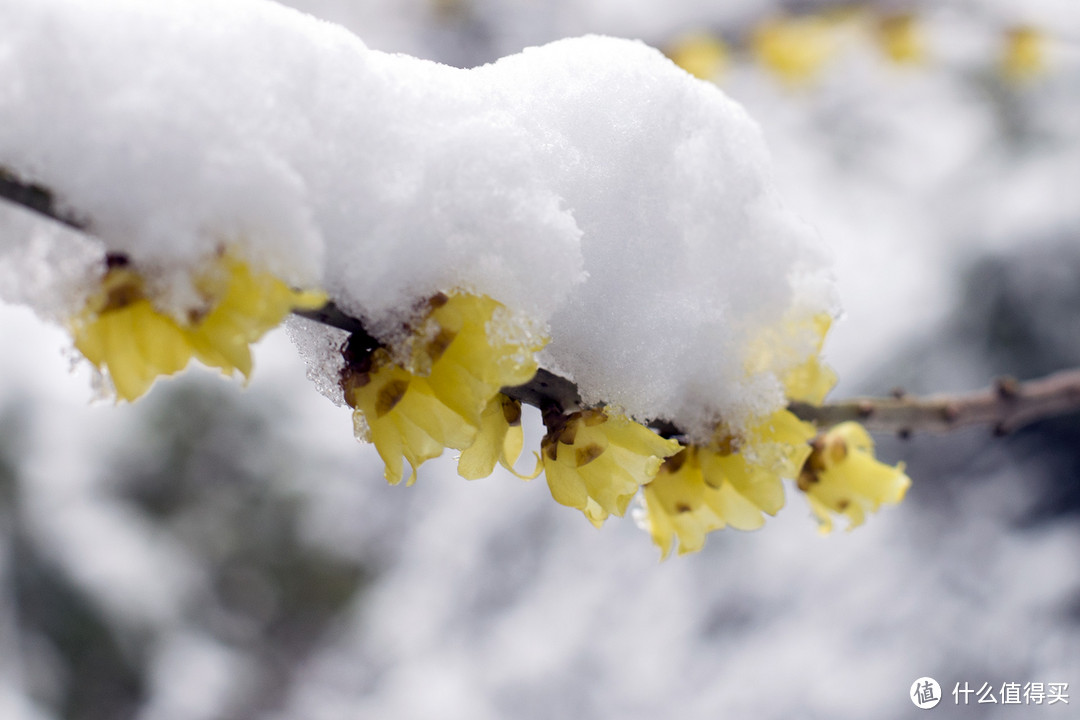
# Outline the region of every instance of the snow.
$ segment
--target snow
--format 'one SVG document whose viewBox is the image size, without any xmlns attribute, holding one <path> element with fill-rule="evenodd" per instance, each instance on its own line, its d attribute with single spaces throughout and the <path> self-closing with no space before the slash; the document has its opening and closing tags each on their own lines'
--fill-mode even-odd
<svg viewBox="0 0 1080 720">
<path fill-rule="evenodd" d="M 551 338 L 542 362 L 576 380 L 586 402 L 615 404 L 638 419 L 667 418 L 696 436 L 707 436 L 721 417 L 734 429 L 782 405 L 781 364 L 749 376 L 750 345 L 763 334 L 834 308 L 814 232 L 786 211 L 772 184 L 767 151 L 756 123 L 714 85 L 698 81 L 643 43 L 596 36 L 557 41 L 469 71 L 371 49 L 341 28 L 268 2 L 81 3 L 71 0 L 0 4 L 0 18 L 8 39 L 0 63 L 0 82 L 10 89 L 0 97 L 0 160 L 17 174 L 54 189 L 61 202 L 88 219 L 107 251 L 124 253 L 149 277 L 160 305 L 181 317 L 196 269 L 224 246 L 300 286 L 316 286 L 386 339 L 425 297 L 458 289 L 486 294 L 536 321 Z M 813 338 L 794 337 L 775 356 L 802 360 L 814 352 Z M 327 371 L 317 382 L 324 387 L 337 376 Z"/>
<path fill-rule="evenodd" d="M 257 702 L 244 716 L 283 720 L 432 717 L 426 697 L 442 697 L 439 717 L 591 718 L 826 718 L 905 717 L 914 711 L 904 696 L 914 678 L 932 674 L 948 694 L 955 682 L 1069 682 L 1074 706 L 1079 675 L 1076 552 L 1080 531 L 1075 511 L 1031 522 L 1028 509 L 1053 500 L 1046 490 L 1075 480 L 1075 466 L 1051 465 L 1042 446 L 1025 453 L 974 432 L 898 443 L 878 438 L 883 458 L 906 461 L 914 483 L 907 501 L 855 532 L 819 539 L 797 498 L 759 533 L 718 533 L 702 553 L 657 565 L 649 540 L 628 522 L 609 522 L 602 533 L 553 503 L 543 483 L 522 483 L 506 475 L 465 484 L 447 459 L 426 464 L 414 488 L 386 488 L 375 451 L 352 442 L 347 412 L 315 395 L 283 333 L 256 347 L 257 371 L 246 392 L 204 375 L 207 391 L 252 408 L 279 399 L 265 421 L 282 431 L 262 446 L 235 449 L 264 455 L 284 444 L 304 469 L 284 492 L 268 481 L 264 493 L 305 507 L 303 538 L 359 563 L 375 558 L 379 572 L 307 655 L 292 653 L 291 675 L 280 675 L 281 657 L 249 653 L 253 665 L 216 661 L 210 666 L 241 688 L 260 667 L 286 698 L 271 709 Z M 1005 268 L 1044 251 L 1046 258 L 1010 277 L 1012 298 L 1058 297 L 1036 314 L 1035 328 L 1055 340 L 1053 357 L 1080 361 L 1074 328 L 1079 312 L 1067 290 L 1080 228 L 1077 55 L 1064 40 L 1080 26 L 1074 0 L 1062 0 L 1046 19 L 1060 63 L 1039 82 L 995 94 L 989 77 L 999 20 L 978 13 L 980 2 L 923 5 L 921 17 L 931 20 L 933 62 L 915 70 L 886 67 L 867 52 L 832 66 L 813 89 L 791 93 L 743 59 L 721 82 L 765 129 L 782 198 L 816 226 L 832 254 L 845 313 L 831 333 L 826 357 L 841 373 L 841 397 L 859 392 L 885 393 L 900 380 L 930 392 L 984 386 L 995 372 L 1018 372 L 1012 365 L 990 367 L 977 334 L 959 334 L 942 321 L 957 312 L 964 268 L 982 256 L 1002 255 Z M 52 502 L 129 508 L 130 500 L 114 493 L 98 445 L 128 448 L 145 402 L 132 407 L 136 422 L 117 422 L 117 408 L 86 408 L 87 373 L 67 374 L 64 332 L 35 320 L 24 307 L 0 307 L 0 395 L 6 408 L 33 407 L 33 422 L 14 416 L 32 440 L 21 452 L 45 470 L 19 482 Z M 568 34 L 608 32 L 664 42 L 671 2 L 589 0 L 558 4 L 458 2 L 484 21 L 472 25 L 436 24 L 434 4 L 306 0 L 297 7 L 345 22 L 371 46 L 444 59 L 490 58 Z M 137 555 L 139 569 L 124 576 L 125 606 L 113 602 L 105 572 L 72 583 L 116 613 L 108 617 L 122 628 L 125 608 L 138 604 L 160 613 L 160 567 L 146 568 L 145 555 L 176 559 L 142 527 L 103 534 L 47 528 L 70 519 L 127 522 L 120 512 L 40 513 L 25 541 L 48 546 L 71 567 L 93 552 Z M 195 619 L 207 599 L 188 591 L 185 617 L 153 632 L 161 647 L 147 652 L 158 680 L 144 691 L 143 714 L 221 703 L 220 678 L 179 707 L 166 674 L 195 693 L 217 641 L 233 649 L 227 634 L 213 636 Z M 2 641 L 6 663 L 0 663 L 0 715 L 21 720 L 64 716 L 33 693 L 44 683 L 25 630 Z M 685 20 L 729 30 L 781 3 L 680 2 Z M 1022 710 L 996 705 L 982 714 L 996 718 L 1068 715 L 1068 706 Z M 0 602 L 3 631 L 29 613 L 8 600 L 10 585 Z M 66 490 L 64 481 L 93 475 L 100 485 L 96 492 Z M 526 413 L 527 443 L 538 443 L 539 421 Z M 1061 248 L 1038 247 L 1037 239 L 1056 237 Z M 74 285 L 63 273 L 50 287 Z M 166 567 L 168 585 L 184 581 Z"/>
</svg>

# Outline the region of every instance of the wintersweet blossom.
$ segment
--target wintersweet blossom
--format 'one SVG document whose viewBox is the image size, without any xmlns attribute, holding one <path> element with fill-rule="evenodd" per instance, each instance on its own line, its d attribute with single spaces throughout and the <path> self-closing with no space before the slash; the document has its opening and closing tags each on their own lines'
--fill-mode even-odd
<svg viewBox="0 0 1080 720">
<path fill-rule="evenodd" d="M 812 80 L 832 57 L 835 51 L 832 22 L 820 17 L 808 16 L 804 17 L 777 17 L 764 22 L 755 29 L 751 39 L 752 49 L 759 62 L 785 82 L 792 85 L 804 84 Z"/>
<path fill-rule="evenodd" d="M 558 417 L 548 423 L 548 432 L 542 442 L 542 457 L 544 470 L 553 498 L 561 504 L 580 509 L 595 526 L 599 527 L 609 515 L 622 516 L 638 489 L 656 476 L 664 460 L 678 452 L 681 447 L 677 441 L 664 438 L 648 428 L 608 409 L 592 409 Z"/>
<path fill-rule="evenodd" d="M 87 302 L 82 312 L 68 322 L 77 349 L 101 371 L 109 376 L 119 398 L 131 402 L 145 393 L 157 377 L 175 374 L 187 366 L 192 357 L 229 375 L 238 371 L 247 378 L 253 369 L 249 346 L 282 321 L 292 309 L 320 307 L 325 301 L 324 293 L 296 291 L 271 274 L 253 271 L 245 262 L 225 253 L 193 282 L 202 302 L 180 319 L 156 307 L 143 276 L 123 260 L 115 260 L 102 279 L 100 288 Z"/>
<path fill-rule="evenodd" d="M 645 486 L 642 498 L 644 509 L 642 523 L 666 558 L 677 539 L 680 554 L 701 550 L 708 533 L 727 527 L 750 531 L 763 525 L 766 515 L 775 515 L 785 503 L 783 479 L 796 479 L 811 452 L 809 442 L 817 432 L 813 424 L 802 421 L 786 408 L 779 408 L 750 426 L 749 431 L 735 432 L 721 422 L 707 445 L 689 447 L 665 462 L 654 480 Z M 835 374 L 819 357 L 832 319 L 827 313 L 810 317 L 784 322 L 779 328 L 764 332 L 756 339 L 746 371 L 751 374 L 777 363 L 789 366 L 781 378 L 786 398 L 819 404 L 835 383 Z M 776 348 L 789 347 L 784 338 L 808 334 L 814 352 L 797 362 L 778 356 Z"/>
<path fill-rule="evenodd" d="M 748 376 L 764 372 L 771 366 L 783 365 L 788 368 L 780 377 L 785 397 L 789 400 L 820 404 L 836 382 L 836 373 L 820 359 L 824 342 L 832 323 L 832 317 L 826 312 L 795 319 L 788 319 L 777 328 L 769 328 L 761 333 L 752 346 L 745 369 Z M 777 357 L 783 350 L 791 347 L 789 339 L 794 337 L 805 338 L 812 351 L 804 357 Z"/>
<path fill-rule="evenodd" d="M 513 467 L 521 453 L 524 443 L 524 435 L 521 424 L 521 403 L 500 393 L 491 400 L 481 416 L 481 426 L 474 442 L 461 453 L 458 463 L 458 474 L 470 480 L 489 476 L 497 463 L 522 479 L 534 479 L 543 470 L 542 463 L 536 452 L 536 466 L 530 475 L 519 474 Z"/>
<path fill-rule="evenodd" d="M 854 422 L 846 422 L 836 426 L 814 440 L 811 454 L 798 479 L 798 488 L 806 493 L 812 510 L 819 520 L 822 532 L 827 533 L 832 529 L 832 513 L 847 515 L 849 530 L 862 524 L 867 513 L 876 511 L 883 504 L 897 504 L 902 500 L 911 482 L 904 472 L 904 463 L 899 463 L 895 468 L 875 460 L 873 441 L 866 429 Z"/>
<path fill-rule="evenodd" d="M 503 306 L 489 297 L 465 294 L 438 295 L 429 302 L 429 312 L 413 329 L 400 360 L 383 347 L 345 368 L 341 381 L 346 401 L 354 410 L 354 428 L 358 438 L 373 443 L 386 465 L 385 478 L 394 485 L 403 479 L 403 456 L 412 469 L 406 484 L 413 484 L 420 464 L 441 454 L 445 447 L 466 451 L 465 476 L 479 478 L 478 472 L 489 464 L 488 445 L 500 449 L 499 456 L 511 460 L 504 437 L 500 444 L 495 438 L 498 426 L 492 405 L 502 387 L 527 383 L 537 371 L 535 356 L 545 342 L 531 333 L 518 330 Z M 470 454 L 467 450 L 479 439 L 482 445 Z"/>
<path fill-rule="evenodd" d="M 673 540 L 678 539 L 679 554 L 698 551 L 703 547 L 707 533 L 730 526 L 742 530 L 752 530 L 762 526 L 766 515 L 775 515 L 784 505 L 783 478 L 795 478 L 810 452 L 808 442 L 815 434 L 814 425 L 799 420 L 786 409 L 780 409 L 756 426 L 743 439 L 719 434 L 713 445 L 702 447 L 692 446 L 666 461 L 653 481 L 644 487 L 643 499 L 645 509 L 644 524 L 665 557 L 671 552 Z"/>
</svg>

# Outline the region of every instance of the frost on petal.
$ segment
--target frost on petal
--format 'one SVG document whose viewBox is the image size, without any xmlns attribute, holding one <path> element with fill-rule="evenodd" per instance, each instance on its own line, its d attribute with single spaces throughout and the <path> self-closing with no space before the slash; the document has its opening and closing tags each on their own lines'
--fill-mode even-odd
<svg viewBox="0 0 1080 720">
<path fill-rule="evenodd" d="M 547 434 L 542 442 L 542 456 L 545 474 L 553 497 L 559 503 L 582 510 L 593 524 L 599 527 L 609 515 L 622 516 L 639 487 L 655 477 L 664 459 L 680 451 L 678 441 L 663 438 L 651 430 L 621 415 L 605 410 L 593 409 L 562 416 L 549 424 Z"/>
<path fill-rule="evenodd" d="M 497 463 L 522 479 L 534 479 L 543 470 L 539 456 L 532 475 L 522 475 L 513 468 L 522 451 L 524 440 L 521 424 L 521 403 L 500 393 L 489 402 L 481 417 L 480 429 L 473 443 L 461 453 L 458 464 L 458 475 L 471 480 L 489 476 Z"/>
<path fill-rule="evenodd" d="M 836 426 L 814 440 L 812 451 L 799 477 L 798 487 L 806 493 L 823 533 L 832 531 L 832 514 L 847 515 L 849 530 L 863 523 L 867 513 L 876 511 L 883 504 L 897 504 L 902 500 L 911 482 L 905 473 L 903 462 L 894 467 L 878 462 L 874 455 L 874 444 L 868 432 L 859 423 L 847 422 Z"/>
</svg>

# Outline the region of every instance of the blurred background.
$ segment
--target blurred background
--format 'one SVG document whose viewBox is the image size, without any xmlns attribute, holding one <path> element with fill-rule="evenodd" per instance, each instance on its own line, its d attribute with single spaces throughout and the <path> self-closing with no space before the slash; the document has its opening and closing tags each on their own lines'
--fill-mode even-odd
<svg viewBox="0 0 1080 720">
<path fill-rule="evenodd" d="M 1080 416 L 1051 419 L 999 440 L 980 430 L 907 440 L 879 437 L 879 456 L 906 463 L 914 483 L 903 505 L 887 509 L 854 532 L 821 537 L 800 496 L 757 533 L 716 532 L 700 554 L 657 562 L 658 552 L 628 517 L 595 531 L 579 513 L 553 503 L 542 479 L 526 483 L 502 472 L 472 484 L 457 477 L 449 457 L 425 465 L 414 488 L 387 487 L 376 451 L 353 441 L 349 413 L 316 393 L 283 330 L 258 346 L 255 377 L 247 388 L 197 369 L 159 385 L 135 406 L 95 402 L 87 368 L 73 363 L 67 334 L 17 305 L 0 305 L 0 717 L 16 720 L 244 720 L 626 718 L 892 719 L 919 716 L 908 695 L 914 679 L 932 675 L 945 693 L 936 717 L 1075 717 L 1080 700 Z M 998 373 L 1029 378 L 1080 363 L 1080 12 L 1073 0 L 955 0 L 837 3 L 789 0 L 292 0 L 297 9 L 345 25 L 371 46 L 467 67 L 561 37 L 595 32 L 644 39 L 744 103 L 764 128 L 785 202 L 817 227 L 833 254 L 845 315 L 834 327 L 825 354 L 842 379 L 834 395 L 961 391 L 984 386 Z M 1070 703 L 1003 705 L 1004 683 L 1069 683 Z M 955 684 L 992 688 L 997 704 L 955 704 Z M 35 221 L 3 206 L 0 231 L 23 232 Z M 538 445 L 540 420 L 526 415 L 527 445 Z"/>
</svg>

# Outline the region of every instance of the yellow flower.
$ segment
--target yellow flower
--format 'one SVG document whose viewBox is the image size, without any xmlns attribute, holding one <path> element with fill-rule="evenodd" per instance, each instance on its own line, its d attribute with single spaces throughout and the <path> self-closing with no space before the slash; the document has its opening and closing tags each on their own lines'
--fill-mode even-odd
<svg viewBox="0 0 1080 720">
<path fill-rule="evenodd" d="M 655 479 L 643 488 L 648 529 L 665 557 L 670 553 L 674 539 L 678 539 L 679 555 L 702 549 L 707 533 L 730 526 L 742 530 L 753 530 L 764 524 L 764 514 L 775 515 L 784 504 L 783 478 L 794 478 L 810 451 L 807 441 L 814 436 L 814 426 L 799 420 L 787 410 L 780 409 L 753 428 L 742 441 L 721 433 L 712 447 L 690 447 L 665 462 Z"/>
<path fill-rule="evenodd" d="M 199 285 L 204 295 L 218 299 L 206 315 L 187 328 L 195 357 L 207 366 L 219 368 L 225 374 L 232 374 L 235 370 L 249 378 L 252 368 L 250 346 L 282 321 L 293 309 L 317 309 L 326 303 L 326 295 L 321 292 L 292 290 L 288 285 L 269 273 L 253 273 L 246 264 L 226 255 L 215 268 L 216 272 L 203 277 Z"/>
<path fill-rule="evenodd" d="M 813 79 L 834 54 L 836 44 L 831 23 L 823 18 L 810 16 L 804 17 L 781 17 L 768 19 L 756 28 L 751 39 L 752 50 L 760 63 L 786 83 L 793 85 L 804 84 Z"/>
<path fill-rule="evenodd" d="M 190 317 L 180 321 L 156 308 L 147 294 L 143 278 L 126 264 L 110 268 L 103 279 L 101 290 L 90 299 L 81 313 L 69 322 L 75 347 L 101 371 L 108 374 L 120 398 L 131 402 L 144 394 L 158 376 L 176 374 L 194 358 L 229 375 L 238 370 L 246 377 L 252 370 L 249 346 L 296 308 L 316 308 L 325 303 L 323 293 L 296 291 L 269 273 L 253 273 L 245 263 L 226 255 L 196 285 L 205 300 L 205 306 L 190 313 Z"/>
<path fill-rule="evenodd" d="M 678 441 L 663 438 L 651 430 L 621 415 L 605 410 L 593 409 L 562 416 L 548 425 L 548 432 L 542 442 L 542 455 L 545 474 L 553 497 L 558 503 L 582 510 L 593 524 L 599 527 L 610 514 L 622 516 L 639 487 L 655 477 L 664 459 L 680 451 Z"/>
<path fill-rule="evenodd" d="M 1006 79 L 1015 82 L 1029 80 L 1045 70 L 1045 39 L 1043 33 L 1035 27 L 1024 25 L 1019 25 L 1006 30 L 1001 61 L 1001 71 Z"/>
<path fill-rule="evenodd" d="M 820 313 L 814 316 L 804 317 L 797 320 L 787 319 L 777 327 L 767 329 L 756 338 L 748 354 L 746 369 L 747 375 L 756 375 L 781 369 L 780 377 L 786 399 L 819 405 L 836 381 L 836 374 L 821 361 L 820 356 L 826 335 L 831 326 L 832 318 L 828 313 Z M 796 348 L 804 349 L 812 345 L 813 351 L 802 360 L 793 354 Z M 792 343 L 791 339 L 800 339 L 804 342 Z"/>
<path fill-rule="evenodd" d="M 716 79 L 730 63 L 730 52 L 726 44 L 719 37 L 706 33 L 692 33 L 681 37 L 669 48 L 667 55 L 677 65 L 699 79 L 710 81 Z"/>
<path fill-rule="evenodd" d="M 402 456 L 412 467 L 407 484 L 413 484 L 420 464 L 441 454 L 446 447 L 464 451 L 462 475 L 478 478 L 491 459 L 489 474 L 496 458 L 515 459 L 522 442 L 517 441 L 517 454 L 513 449 L 519 431 L 503 430 L 498 416 L 509 427 L 509 416 L 498 400 L 500 388 L 528 383 L 537 370 L 535 355 L 544 342 L 518 330 L 503 305 L 485 296 L 458 294 L 432 298 L 430 312 L 413 331 L 408 367 L 394 360 L 386 349 L 379 348 L 363 361 L 346 368 L 341 381 L 347 403 L 354 408 L 354 427 L 358 438 L 374 443 L 386 465 L 385 478 L 394 485 L 403 479 Z"/>
<path fill-rule="evenodd" d="M 715 467 L 716 453 L 691 446 L 665 461 L 655 479 L 644 487 L 643 498 L 648 529 L 665 558 L 669 554 L 677 537 L 679 554 L 699 551 L 703 547 L 707 533 L 730 525 L 743 529 L 753 529 L 761 525 L 761 512 L 748 500 L 739 494 Z M 711 466 L 708 481 L 702 468 L 703 460 Z"/>
<path fill-rule="evenodd" d="M 521 403 L 500 393 L 489 402 L 481 417 L 481 426 L 474 442 L 461 453 L 458 464 L 458 474 L 469 480 L 490 476 L 496 463 L 523 479 L 534 479 L 543 470 L 539 455 L 532 475 L 520 475 L 513 467 L 522 451 L 524 439 L 521 423 Z"/>
<path fill-rule="evenodd" d="M 810 332 L 815 338 L 815 352 L 804 361 L 787 372 L 783 378 L 785 394 L 788 399 L 816 404 L 820 404 L 828 393 L 836 383 L 836 373 L 822 362 L 820 356 L 826 335 L 831 326 L 832 318 L 825 312 L 798 323 L 794 323 L 788 328 L 788 332 Z"/>
<path fill-rule="evenodd" d="M 446 446 L 459 449 L 467 448 L 476 437 L 477 428 L 437 397 L 427 378 L 414 375 L 392 360 L 388 351 L 380 347 L 370 358 L 370 370 L 354 369 L 346 371 L 342 379 L 346 402 L 353 408 L 354 431 L 358 438 L 374 444 L 385 465 L 384 475 L 389 483 L 398 484 L 403 478 L 403 455 L 412 469 L 407 484 L 415 482 L 417 469 L 424 461 L 440 456 Z"/>
<path fill-rule="evenodd" d="M 911 12 L 885 15 L 878 20 L 876 31 L 877 39 L 881 49 L 887 58 L 898 64 L 917 64 L 925 61 L 926 53 L 922 33 L 916 16 Z"/>
<path fill-rule="evenodd" d="M 819 520 L 822 532 L 827 533 L 832 529 L 831 513 L 847 515 L 849 530 L 863 523 L 867 512 L 874 512 L 883 504 L 897 504 L 902 500 L 911 482 L 905 473 L 903 462 L 894 467 L 883 464 L 875 459 L 873 441 L 865 429 L 856 422 L 846 422 L 836 426 L 814 440 L 812 452 L 799 477 L 798 487 L 806 493 L 812 509 Z"/>
<path fill-rule="evenodd" d="M 477 429 L 481 425 L 481 414 L 501 388 L 521 385 L 532 379 L 538 368 L 535 355 L 546 342 L 518 329 L 506 308 L 491 298 L 481 295 L 455 294 L 450 296 L 439 295 L 430 302 L 434 308 L 416 332 L 411 361 L 413 372 L 427 376 L 434 394 L 451 409 L 458 413 Z"/>
</svg>

